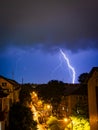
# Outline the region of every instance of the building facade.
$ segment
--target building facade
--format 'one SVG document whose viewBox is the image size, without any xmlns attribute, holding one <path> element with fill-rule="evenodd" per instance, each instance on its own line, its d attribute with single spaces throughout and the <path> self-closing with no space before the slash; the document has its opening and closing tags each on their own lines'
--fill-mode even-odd
<svg viewBox="0 0 98 130">
<path fill-rule="evenodd" d="M 90 130 L 98 130 L 98 67 L 94 67 L 91 71 L 89 75 L 88 84 L 88 97 L 89 111 L 90 126 Z"/>
<path fill-rule="evenodd" d="M 7 128 L 9 124 L 9 119 L 8 115 L 9 117 L 9 112 L 10 108 L 12 105 L 14 103 L 18 101 L 19 101 L 19 96 L 20 86 L 16 81 L 9 79 L 6 78 L 2 76 L 0 76 L 0 130 L 7 130 Z"/>
</svg>

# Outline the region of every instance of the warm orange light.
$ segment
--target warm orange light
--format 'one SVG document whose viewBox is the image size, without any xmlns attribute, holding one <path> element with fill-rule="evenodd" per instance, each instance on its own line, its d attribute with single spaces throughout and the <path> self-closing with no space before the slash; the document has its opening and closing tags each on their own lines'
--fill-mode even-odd
<svg viewBox="0 0 98 130">
<path fill-rule="evenodd" d="M 33 94 L 36 98 L 37 94 L 34 92 L 33 93 Z"/>
<path fill-rule="evenodd" d="M 66 118 L 64 118 L 64 121 L 67 122 L 69 120 Z"/>
<path fill-rule="evenodd" d="M 50 105 L 47 105 L 47 108 L 50 109 Z"/>
</svg>

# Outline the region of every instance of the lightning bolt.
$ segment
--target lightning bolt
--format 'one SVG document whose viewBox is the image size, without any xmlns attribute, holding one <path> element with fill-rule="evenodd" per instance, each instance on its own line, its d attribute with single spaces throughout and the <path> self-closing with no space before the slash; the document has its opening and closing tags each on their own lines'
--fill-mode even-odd
<svg viewBox="0 0 98 130">
<path fill-rule="evenodd" d="M 76 75 L 74 67 L 72 67 L 69 61 L 69 60 L 66 55 L 62 50 L 61 48 L 60 51 L 60 52 L 65 60 L 68 66 L 68 67 L 72 72 L 72 82 L 74 85 L 75 79 L 75 73 Z"/>
</svg>

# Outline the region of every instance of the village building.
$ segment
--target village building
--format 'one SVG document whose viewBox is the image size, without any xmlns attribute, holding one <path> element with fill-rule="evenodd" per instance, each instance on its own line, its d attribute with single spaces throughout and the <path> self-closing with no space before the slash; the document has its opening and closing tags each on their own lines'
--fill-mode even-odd
<svg viewBox="0 0 98 130">
<path fill-rule="evenodd" d="M 9 119 L 8 115 L 9 117 L 9 112 L 10 108 L 12 105 L 14 103 L 19 101 L 19 96 L 20 86 L 16 81 L 6 78 L 2 76 L 0 76 L 0 130 L 4 130 L 7 129 L 7 128 L 9 124 Z"/>
<path fill-rule="evenodd" d="M 90 126 L 90 130 L 98 130 L 98 67 L 94 67 L 94 69 L 93 67 L 89 74 L 88 83 L 88 97 L 89 111 Z"/>
<path fill-rule="evenodd" d="M 61 114 L 60 112 L 61 116 L 66 115 L 66 116 L 72 114 L 73 108 L 74 108 L 76 104 L 80 104 L 84 105 L 84 109 L 86 105 L 87 108 L 88 106 L 89 118 L 90 126 L 90 130 L 98 130 L 98 67 L 93 67 L 91 71 L 89 73 L 85 83 L 83 84 L 80 83 L 76 84 L 69 84 L 65 83 L 65 91 L 64 89 L 65 94 L 62 97 L 62 99 L 58 107 L 58 114 L 61 110 L 62 113 Z M 2 76 L 0 76 L 0 130 L 6 130 L 6 129 L 9 124 L 8 115 L 10 108 L 12 105 L 14 103 L 19 101 L 19 97 L 20 85 L 16 81 L 6 78 Z M 34 91 L 35 90 L 39 91 L 43 86 L 47 86 L 47 84 L 43 85 L 39 86 L 41 87 L 34 87 Z M 77 114 L 79 112 L 78 109 L 76 110 Z M 46 89 L 45 90 L 46 92 Z"/>
</svg>

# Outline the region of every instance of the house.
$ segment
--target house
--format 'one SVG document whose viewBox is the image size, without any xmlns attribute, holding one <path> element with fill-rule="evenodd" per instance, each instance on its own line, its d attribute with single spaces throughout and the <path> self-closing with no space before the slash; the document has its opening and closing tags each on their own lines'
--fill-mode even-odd
<svg viewBox="0 0 98 130">
<path fill-rule="evenodd" d="M 81 106 L 83 103 L 83 107 L 84 105 L 83 111 L 86 107 L 88 113 L 85 114 L 89 114 L 90 130 L 98 130 L 98 67 L 93 67 L 91 71 L 89 73 L 87 79 L 85 79 L 84 83 L 80 84 L 69 84 L 65 85 L 65 94 L 62 99 L 61 103 L 59 105 L 59 110 L 60 110 L 66 115 L 64 116 L 69 115 L 72 113 L 72 109 L 74 108 L 76 104 L 80 103 Z M 79 113 L 78 109 L 77 108 L 76 112 Z"/>
<path fill-rule="evenodd" d="M 2 88 L 4 92 L 9 94 L 10 102 L 10 106 L 13 102 L 17 102 L 19 99 L 18 100 L 20 87 L 19 83 L 18 83 L 14 80 L 9 79 L 2 76 L 0 76 L 0 87 Z"/>
<path fill-rule="evenodd" d="M 2 88 L 0 88 L 0 130 L 5 130 L 5 128 L 8 124 L 8 118 L 9 104 L 9 94 L 5 93 L 4 93 Z"/>
<path fill-rule="evenodd" d="M 89 111 L 90 126 L 91 129 L 89 130 L 98 130 L 98 67 L 93 67 L 89 74 L 88 83 L 88 97 Z"/>
<path fill-rule="evenodd" d="M 62 102 L 61 100 L 60 107 L 62 107 L 58 109 L 62 110 L 62 114 L 63 113 L 67 116 L 71 115 L 73 111 L 73 109 L 74 109 L 76 105 L 81 104 L 81 106 L 87 105 L 86 106 L 87 108 L 88 101 L 87 86 L 86 85 L 78 84 L 68 84 L 66 87 L 65 94 L 62 98 Z M 79 112 L 78 109 L 75 111 Z"/>
<path fill-rule="evenodd" d="M 9 113 L 8 115 L 11 106 L 12 106 L 13 103 L 19 101 L 19 96 L 20 86 L 16 81 L 6 78 L 2 76 L 0 76 L 0 130 L 6 130 L 6 127 L 8 127 L 9 121 L 8 117 Z"/>
<path fill-rule="evenodd" d="M 76 87 L 75 85 L 76 85 L 75 83 L 73 87 L 73 85 L 71 85 L 68 87 L 67 88 L 65 96 L 63 100 L 63 104 L 64 104 L 65 104 L 65 109 L 66 109 L 68 115 L 70 115 L 72 112 L 73 107 L 74 109 L 75 104 L 79 103 L 79 102 L 84 105 L 88 105 L 89 120 L 90 122 L 90 130 L 98 130 L 98 67 L 93 67 L 91 71 L 89 73 L 88 78 L 87 78 L 85 83 L 87 84 L 81 84 Z M 64 106 L 64 105 L 61 105 L 63 106 Z"/>
</svg>

